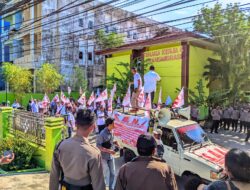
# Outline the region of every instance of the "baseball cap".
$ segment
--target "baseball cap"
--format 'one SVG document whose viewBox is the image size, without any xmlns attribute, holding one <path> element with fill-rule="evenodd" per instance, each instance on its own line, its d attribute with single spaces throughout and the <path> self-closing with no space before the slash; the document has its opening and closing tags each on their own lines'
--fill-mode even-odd
<svg viewBox="0 0 250 190">
<path fill-rule="evenodd" d="M 153 131 L 153 133 L 158 135 L 162 135 L 163 133 L 161 129 L 157 129 Z"/>
<path fill-rule="evenodd" d="M 149 135 L 145 135 L 143 134 L 139 136 L 137 142 L 137 149 L 140 149 L 141 151 L 145 149 L 152 148 L 156 148 L 156 142 L 153 136 Z"/>
</svg>

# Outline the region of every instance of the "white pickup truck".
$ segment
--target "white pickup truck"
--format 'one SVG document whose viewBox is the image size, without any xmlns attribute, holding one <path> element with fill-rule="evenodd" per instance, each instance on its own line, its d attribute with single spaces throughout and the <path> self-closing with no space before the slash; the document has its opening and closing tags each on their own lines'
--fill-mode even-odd
<svg viewBox="0 0 250 190">
<path fill-rule="evenodd" d="M 170 119 L 164 127 L 160 127 L 163 132 L 162 139 L 164 146 L 164 153 L 163 157 L 166 161 L 173 169 L 176 175 L 181 176 L 188 176 L 193 175 L 201 178 L 207 182 L 217 180 L 223 176 L 222 172 L 224 168 L 224 161 L 225 155 L 228 150 L 213 143 L 208 139 L 207 135 L 199 125 L 199 124 L 195 122 L 190 120 L 180 119 Z M 118 142 L 124 149 L 124 153 L 123 155 L 126 162 L 132 157 L 136 156 L 137 154 L 136 148 L 117 138 Z"/>
</svg>

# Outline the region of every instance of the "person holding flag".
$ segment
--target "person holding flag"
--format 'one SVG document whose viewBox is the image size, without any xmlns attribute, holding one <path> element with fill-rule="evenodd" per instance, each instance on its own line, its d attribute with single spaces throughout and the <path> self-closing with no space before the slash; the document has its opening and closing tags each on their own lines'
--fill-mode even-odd
<svg viewBox="0 0 250 190">
<path fill-rule="evenodd" d="M 95 109 L 93 104 L 95 100 L 95 96 L 94 92 L 92 92 L 87 102 L 87 106 L 89 110 L 90 109 L 91 111 L 95 111 L 93 110 Z"/>
<path fill-rule="evenodd" d="M 85 109 L 86 107 L 86 97 L 84 92 L 78 100 L 79 105 L 80 103 L 79 109 Z"/>
<path fill-rule="evenodd" d="M 155 72 L 155 68 L 152 64 L 149 69 L 150 69 L 150 71 L 144 75 L 144 91 L 146 95 L 147 98 L 148 94 L 152 95 L 151 96 L 151 102 L 153 103 L 154 98 L 156 90 L 157 82 L 161 80 L 160 76 Z"/>
</svg>

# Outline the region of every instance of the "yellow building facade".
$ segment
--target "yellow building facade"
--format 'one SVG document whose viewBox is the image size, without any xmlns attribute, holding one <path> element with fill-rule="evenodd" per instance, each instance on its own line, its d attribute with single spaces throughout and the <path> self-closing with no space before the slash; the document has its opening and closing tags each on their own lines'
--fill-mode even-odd
<svg viewBox="0 0 250 190">
<path fill-rule="evenodd" d="M 195 86 L 200 79 L 202 79 L 205 86 L 208 82 L 203 79 L 204 66 L 208 64 L 208 58 L 216 58 L 214 51 L 216 48 L 215 44 L 208 40 L 202 37 L 192 33 L 183 32 L 181 33 L 168 35 L 134 43 L 115 48 L 97 52 L 97 54 L 106 55 L 106 76 L 111 76 L 114 72 L 115 76 L 117 73 L 116 68 L 122 71 L 123 68 L 118 66 L 119 62 L 131 63 L 132 59 L 139 58 L 145 60 L 149 60 L 155 67 L 155 71 L 161 76 L 161 80 L 157 85 L 157 91 L 154 102 L 157 102 L 158 98 L 158 92 L 161 86 L 162 88 L 162 100 L 164 103 L 168 95 L 173 99 L 178 95 L 175 89 L 185 87 L 186 97 L 188 97 L 188 93 L 187 89 L 195 90 Z M 205 89 L 205 93 L 209 95 L 209 89 Z"/>
</svg>

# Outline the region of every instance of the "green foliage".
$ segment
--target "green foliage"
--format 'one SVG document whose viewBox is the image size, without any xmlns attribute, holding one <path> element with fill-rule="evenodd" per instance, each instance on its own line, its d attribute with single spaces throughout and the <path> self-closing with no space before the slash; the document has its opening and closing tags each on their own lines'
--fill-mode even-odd
<svg viewBox="0 0 250 190">
<path fill-rule="evenodd" d="M 112 33 L 105 34 L 104 30 L 98 30 L 95 35 L 96 42 L 98 46 L 102 49 L 105 49 L 112 48 L 120 46 L 124 44 L 124 36 L 120 34 L 114 33 L 116 32 L 110 32 Z"/>
<path fill-rule="evenodd" d="M 203 81 L 201 78 L 197 83 L 196 88 L 195 86 L 195 91 L 191 90 L 189 90 L 189 100 L 191 104 L 194 104 L 198 106 L 206 106 L 207 104 L 207 98 L 209 98 L 205 96 L 205 94 L 204 90 L 205 86 L 203 85 Z"/>
<path fill-rule="evenodd" d="M 37 149 L 29 144 L 27 140 L 21 139 L 14 137 L 16 138 L 10 138 L 2 140 L 2 141 L 0 144 L 0 154 L 4 154 L 2 153 L 7 150 L 12 150 L 15 154 L 15 158 L 12 163 L 6 165 L 2 165 L 1 168 L 6 171 L 13 171 L 29 169 L 36 168 L 37 166 L 37 164 L 33 157 L 34 156 Z"/>
<path fill-rule="evenodd" d="M 71 85 L 72 90 L 77 91 L 79 91 L 80 87 L 81 87 L 84 92 L 86 92 L 88 87 L 88 81 L 86 79 L 85 75 L 85 71 L 81 68 L 79 66 L 75 66 L 73 71 L 70 82 L 70 87 Z"/>
<path fill-rule="evenodd" d="M 48 63 L 44 63 L 41 68 L 36 72 L 37 84 L 41 89 L 44 92 L 48 94 L 49 94 L 57 89 L 63 81 L 63 76 L 60 74 L 59 73 L 54 66 L 54 65 Z"/>
<path fill-rule="evenodd" d="M 10 89 L 15 95 L 16 99 L 17 99 L 20 101 L 26 92 L 30 92 L 31 88 L 32 77 L 32 73 L 29 70 L 25 69 L 22 68 L 13 64 L 9 63 L 5 62 L 7 63 L 3 63 L 3 73 L 5 80 L 9 83 Z"/>
<path fill-rule="evenodd" d="M 228 102 L 234 103 L 237 97 L 242 93 L 243 87 L 250 82 L 250 58 L 249 54 L 250 44 L 250 17 L 240 10 L 237 4 L 229 4 L 226 9 L 223 9 L 221 4 L 217 4 L 212 8 L 202 8 L 200 16 L 194 21 L 194 26 L 195 30 L 210 37 L 218 46 L 216 50 L 217 55 L 219 55 L 221 61 L 209 60 L 210 64 L 205 68 L 209 70 L 204 73 L 205 77 L 210 80 L 209 85 L 212 85 L 213 81 L 220 80 L 222 91 L 228 91 Z"/>
<path fill-rule="evenodd" d="M 112 76 L 107 76 L 108 89 L 112 89 L 113 86 L 116 82 L 117 88 L 116 96 L 123 97 L 126 93 L 129 83 L 133 81 L 133 74 L 131 73 L 131 69 L 132 67 L 136 67 L 138 71 L 142 78 L 143 80 L 143 76 L 146 71 L 151 63 L 149 60 L 141 61 L 137 59 L 134 60 L 130 63 L 132 64 L 122 62 L 118 63 L 116 68 L 115 69 L 116 72 L 111 75 Z"/>
<path fill-rule="evenodd" d="M 212 106 L 217 105 L 222 105 L 226 106 L 230 104 L 228 100 L 229 92 L 230 94 L 229 90 L 218 90 L 211 92 L 207 100 L 208 104 L 208 105 Z"/>
</svg>

